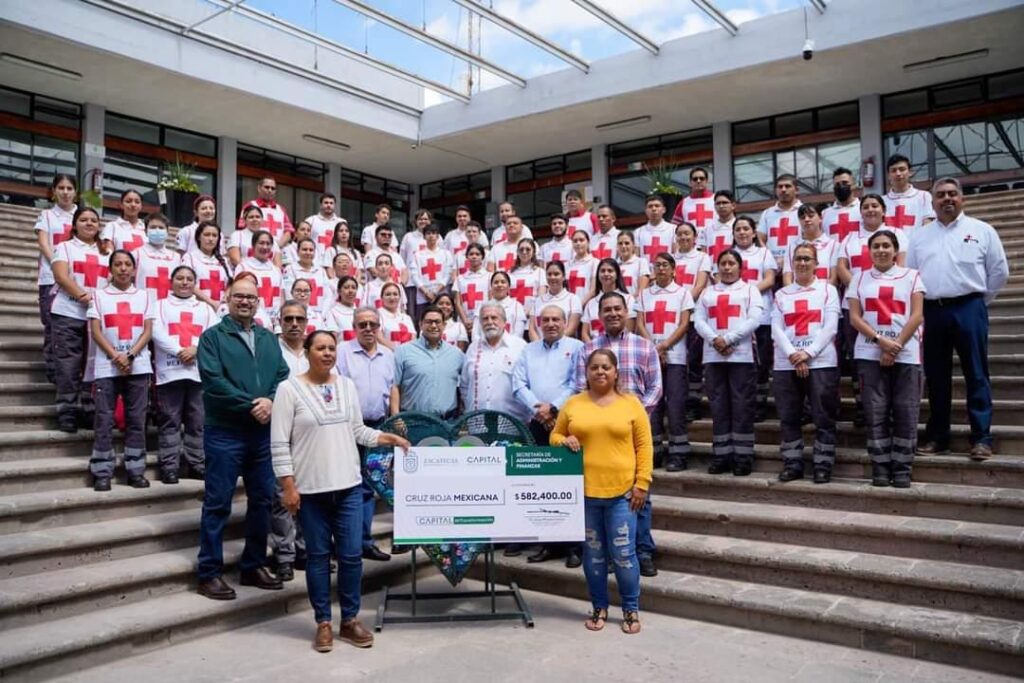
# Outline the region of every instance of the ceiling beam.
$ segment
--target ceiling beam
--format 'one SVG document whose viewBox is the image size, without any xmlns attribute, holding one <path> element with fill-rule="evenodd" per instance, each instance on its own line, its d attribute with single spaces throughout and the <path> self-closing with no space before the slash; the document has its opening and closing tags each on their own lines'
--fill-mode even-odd
<svg viewBox="0 0 1024 683">
<path fill-rule="evenodd" d="M 525 79 L 493 63 L 454 44 L 437 37 L 421 29 L 406 23 L 392 16 L 358 0 L 333 0 L 338 4 L 344 6 L 425 43 L 435 48 L 453 55 L 467 61 L 520 87 L 527 87 Z"/>
<path fill-rule="evenodd" d="M 739 27 L 733 22 L 710 0 L 690 0 L 694 5 L 698 7 L 701 11 L 727 31 L 733 36 L 737 35 L 739 31 Z"/>
<path fill-rule="evenodd" d="M 589 63 L 545 38 L 503 15 L 473 0 L 452 0 L 457 4 L 469 10 L 482 16 L 495 24 L 533 44 L 533 45 L 566 62 L 585 73 L 589 72 Z"/>
<path fill-rule="evenodd" d="M 827 8 L 826 0 L 809 0 L 809 2 L 819 13 L 824 14 Z"/>
<path fill-rule="evenodd" d="M 637 31 L 611 13 L 590 0 L 571 0 L 577 5 L 589 12 L 603 22 L 653 54 L 658 56 L 659 50 L 658 44 Z"/>
<path fill-rule="evenodd" d="M 391 75 L 465 103 L 471 102 L 469 96 L 442 84 L 422 77 L 368 55 L 359 52 L 300 27 L 285 21 L 271 14 L 249 7 L 236 7 L 236 12 L 253 20 L 335 53 L 381 70 Z M 207 0 L 223 7 L 228 4 L 228 0 Z"/>
</svg>

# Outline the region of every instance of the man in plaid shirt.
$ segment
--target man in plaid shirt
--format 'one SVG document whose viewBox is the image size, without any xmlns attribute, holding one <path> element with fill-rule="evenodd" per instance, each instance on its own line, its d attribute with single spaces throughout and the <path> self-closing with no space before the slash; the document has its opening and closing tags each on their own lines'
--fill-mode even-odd
<svg viewBox="0 0 1024 683">
<path fill-rule="evenodd" d="M 629 314 L 624 296 L 617 292 L 607 292 L 599 299 L 599 315 L 605 331 L 585 344 L 578 360 L 575 391 L 584 391 L 586 383 L 586 361 L 593 351 L 600 348 L 610 349 L 618 360 L 619 390 L 635 394 L 650 415 L 662 395 L 661 365 L 657 351 L 652 342 L 625 329 Z M 653 558 L 655 547 L 651 533 L 652 521 L 652 507 L 649 496 L 637 517 L 636 551 L 642 576 L 657 576 L 657 571 Z"/>
</svg>

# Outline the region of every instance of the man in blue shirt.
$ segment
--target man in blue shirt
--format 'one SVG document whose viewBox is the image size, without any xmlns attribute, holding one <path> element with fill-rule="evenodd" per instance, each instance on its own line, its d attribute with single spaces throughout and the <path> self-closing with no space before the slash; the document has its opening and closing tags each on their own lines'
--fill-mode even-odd
<svg viewBox="0 0 1024 683">
<path fill-rule="evenodd" d="M 540 324 L 542 339 L 527 345 L 514 365 L 512 381 L 514 395 L 532 415 L 529 427 L 535 441 L 541 445 L 548 445 L 550 433 L 554 426 L 559 409 L 574 392 L 576 369 L 584 344 L 577 339 L 564 337 L 566 318 L 564 310 L 556 305 L 548 305 L 540 313 Z M 528 563 L 543 562 L 551 557 L 556 546 L 564 544 L 549 544 L 527 558 Z M 578 544 L 572 543 L 566 550 L 566 566 L 572 568 L 580 566 L 581 562 Z"/>
<path fill-rule="evenodd" d="M 395 352 L 394 394 L 389 408 L 393 416 L 400 411 L 412 411 L 428 413 L 445 420 L 454 419 L 458 412 L 458 386 L 464 362 L 464 354 L 458 348 L 443 341 L 444 321 L 442 312 L 434 305 L 422 308 L 419 323 L 420 337 L 414 341 L 403 345 Z"/>
</svg>

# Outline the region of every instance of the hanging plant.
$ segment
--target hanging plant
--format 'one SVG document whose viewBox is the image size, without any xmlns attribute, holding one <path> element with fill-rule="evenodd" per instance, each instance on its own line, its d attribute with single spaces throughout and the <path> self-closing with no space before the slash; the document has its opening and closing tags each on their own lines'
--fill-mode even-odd
<svg viewBox="0 0 1024 683">
<path fill-rule="evenodd" d="M 657 165 L 650 166 L 645 163 L 643 166 L 645 173 L 645 178 L 650 185 L 649 194 L 681 196 L 683 192 L 673 183 L 672 178 L 673 174 L 680 168 L 676 165 L 660 161 Z"/>
<path fill-rule="evenodd" d="M 157 190 L 173 190 L 196 193 L 200 190 L 199 185 L 193 180 L 193 174 L 197 168 L 194 165 L 185 163 L 181 159 L 179 154 L 175 154 L 175 161 L 164 168 L 161 178 L 156 187 Z"/>
</svg>

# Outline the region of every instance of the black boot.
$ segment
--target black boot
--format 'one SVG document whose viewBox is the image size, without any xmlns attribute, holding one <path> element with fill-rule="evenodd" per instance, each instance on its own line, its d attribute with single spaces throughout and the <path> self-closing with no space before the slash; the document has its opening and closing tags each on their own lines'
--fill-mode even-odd
<svg viewBox="0 0 1024 683">
<path fill-rule="evenodd" d="M 736 459 L 733 465 L 732 472 L 734 476 L 747 476 L 751 474 L 752 470 L 752 459 L 745 458 L 743 459 Z"/>
<path fill-rule="evenodd" d="M 667 460 L 666 469 L 667 472 L 674 472 L 683 471 L 687 469 L 686 459 L 682 456 L 678 455 L 670 455 Z"/>
<path fill-rule="evenodd" d="M 831 482 L 832 467 L 828 465 L 816 465 L 814 469 L 813 480 L 814 484 L 823 484 Z"/>
<path fill-rule="evenodd" d="M 890 467 L 890 463 L 872 463 L 872 485 L 875 486 L 882 487 L 889 486 L 891 477 Z"/>
<path fill-rule="evenodd" d="M 782 482 L 787 482 L 802 479 L 804 478 L 804 472 L 802 464 L 791 464 L 787 463 L 782 471 L 778 474 L 778 480 Z"/>
<path fill-rule="evenodd" d="M 911 465 L 907 463 L 892 462 L 892 484 L 894 488 L 910 488 L 911 484 Z"/>
<path fill-rule="evenodd" d="M 722 460 L 714 459 L 708 467 L 707 472 L 714 475 L 726 473 L 732 471 L 732 463 L 727 460 Z"/>
</svg>

